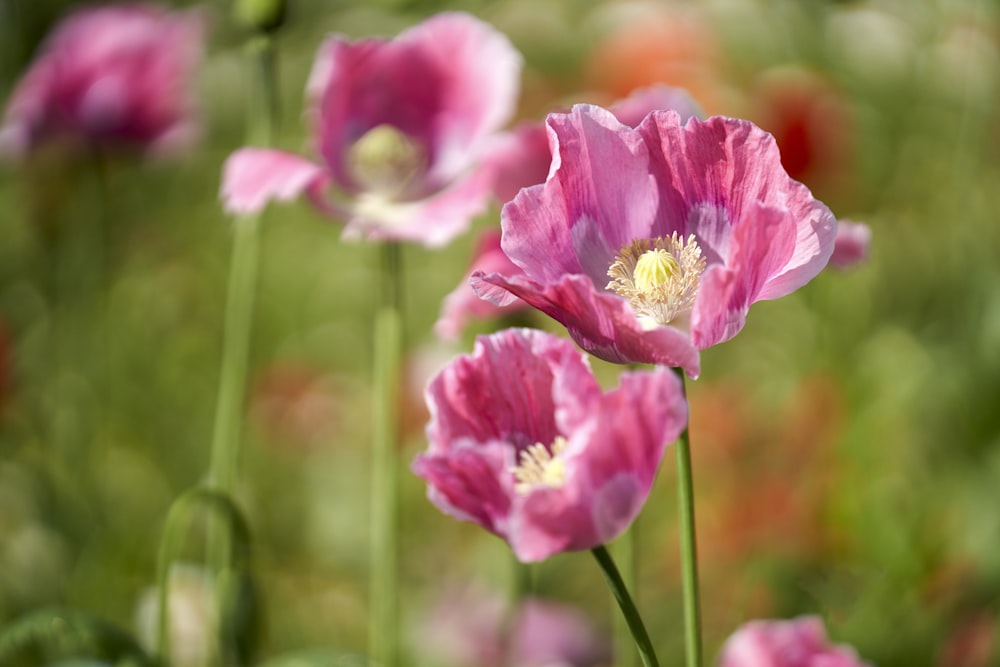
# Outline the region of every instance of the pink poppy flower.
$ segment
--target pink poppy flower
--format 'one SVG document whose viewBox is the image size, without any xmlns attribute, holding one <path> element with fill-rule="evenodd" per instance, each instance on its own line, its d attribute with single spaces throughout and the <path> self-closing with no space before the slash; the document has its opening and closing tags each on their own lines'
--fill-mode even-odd
<svg viewBox="0 0 1000 667">
<path fill-rule="evenodd" d="M 474 271 L 499 272 L 505 275 L 514 275 L 522 273 L 519 267 L 512 263 L 500 247 L 501 235 L 500 230 L 489 229 L 482 234 L 474 254 L 471 266 L 465 277 L 455 289 L 444 298 L 440 316 L 434 326 L 434 332 L 442 341 L 457 341 L 470 320 L 491 318 L 513 313 L 528 308 L 528 304 L 518 299 L 504 306 L 499 307 L 478 297 L 468 284 L 468 278 Z"/>
<path fill-rule="evenodd" d="M 427 429 L 429 449 L 412 464 L 415 473 L 428 481 L 428 498 L 448 515 L 477 523 L 507 541 L 520 561 L 538 561 L 560 552 L 593 548 L 615 538 L 632 522 L 645 501 L 667 444 L 675 440 L 686 423 L 687 411 L 679 379 L 668 369 L 623 374 L 619 388 L 603 394 L 584 356 L 570 342 L 537 330 L 510 329 L 477 339 L 472 355 L 458 357 L 430 382 L 426 394 L 431 416 Z"/>
<path fill-rule="evenodd" d="M 567 114 L 550 114 L 547 123 L 554 154 L 553 165 L 546 183 L 522 190 L 502 211 L 502 248 L 526 276 L 474 272 L 471 281 L 478 294 L 501 306 L 518 297 L 565 325 L 573 339 L 590 353 L 613 363 L 652 363 L 684 368 L 692 378 L 700 372 L 699 351 L 733 338 L 742 328 L 752 302 L 784 296 L 805 284 L 825 266 L 832 251 L 837 222 L 825 205 L 813 198 L 806 187 L 786 176 L 773 138 L 747 121 L 719 117 L 682 123 L 676 111 L 651 112 L 635 130 L 619 122 L 608 110 L 581 104 Z"/>
<path fill-rule="evenodd" d="M 740 628 L 724 643 L 718 667 L 867 667 L 852 648 L 845 645 L 833 645 L 828 642 L 822 621 L 819 617 L 806 616 L 790 620 L 766 621 L 751 621 Z"/>
<path fill-rule="evenodd" d="M 125 4 L 83 8 L 69 15 L 51 34 L 10 98 L 0 132 L 0 152 L 19 158 L 46 142 L 57 141 L 101 147 L 124 147 L 168 151 L 190 142 L 196 133 L 197 124 L 194 118 L 193 75 L 202 57 L 204 28 L 201 16 L 193 12 L 175 13 L 153 4 Z"/>
<path fill-rule="evenodd" d="M 869 255 L 872 235 L 870 227 L 864 223 L 842 220 L 839 223 L 833 251 L 829 261 L 829 266 L 841 269 L 851 268 L 866 261 Z"/>
<path fill-rule="evenodd" d="M 345 236 L 384 240 L 417 241 L 431 246 L 444 244 L 466 228 L 472 218 L 486 208 L 492 179 L 478 161 L 491 136 L 511 117 L 518 92 L 521 58 L 507 38 L 485 23 L 463 13 L 445 13 L 433 17 L 390 40 L 368 39 L 352 42 L 341 36 L 330 37 L 321 47 L 308 84 L 307 93 L 314 146 L 320 157 L 320 163 L 282 151 L 247 147 L 231 155 L 224 168 L 222 194 L 227 209 L 238 214 L 259 210 L 272 199 L 289 200 L 305 192 L 325 212 L 346 221 Z"/>
</svg>

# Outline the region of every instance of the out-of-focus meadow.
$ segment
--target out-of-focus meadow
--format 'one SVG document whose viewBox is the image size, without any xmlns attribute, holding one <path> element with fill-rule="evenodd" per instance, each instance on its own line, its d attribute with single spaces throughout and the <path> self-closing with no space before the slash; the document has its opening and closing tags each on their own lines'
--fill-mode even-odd
<svg viewBox="0 0 1000 667">
<path fill-rule="evenodd" d="M 740 336 L 703 354 L 702 378 L 689 384 L 707 655 L 745 619 L 821 614 L 831 635 L 880 666 L 987 666 L 1000 660 L 1000 8 L 987 0 L 710 0 L 699 2 L 292 0 L 277 40 L 281 97 L 280 148 L 308 151 L 302 94 L 315 52 L 326 33 L 392 35 L 436 11 L 462 8 L 488 21 L 509 36 L 525 58 L 518 118 L 535 120 L 578 101 L 607 104 L 655 81 L 686 87 L 708 113 L 749 118 L 776 135 L 786 168 L 842 219 L 864 220 L 874 232 L 870 259 L 849 271 L 830 268 L 790 297 L 755 305 Z M 197 78 L 204 132 L 192 149 L 174 158 L 61 161 L 58 152 L 0 166 L 0 622 L 53 603 L 85 609 L 135 629 L 143 597 L 155 581 L 156 548 L 172 498 L 205 477 L 215 409 L 232 225 L 217 199 L 222 162 L 245 140 L 245 38 L 222 3 L 205 3 L 210 22 L 207 53 Z M 250 522 L 263 622 L 261 656 L 316 646 L 365 651 L 367 597 L 372 330 L 379 248 L 340 240 L 338 224 L 297 203 L 271 206 L 264 220 L 238 495 Z M 425 499 L 425 484 L 403 470 L 401 560 L 405 664 L 449 667 L 449 645 L 474 633 L 457 601 L 473 595 L 504 595 L 513 577 L 508 546 L 476 526 L 447 519 Z M 457 345 L 439 343 L 431 332 L 443 299 L 466 273 L 474 232 L 439 250 L 404 247 L 407 381 L 404 462 L 425 447 L 422 387 L 429 372 L 501 322 L 476 322 Z M 637 526 L 641 608 L 665 665 L 681 660 L 682 630 L 673 459 L 669 455 Z M 533 568 L 536 593 L 578 607 L 602 633 L 612 627 L 610 596 L 589 557 L 568 553 Z M 70 2 L 0 3 L 0 99 L 6 100 L 45 33 Z M 498 204 L 476 222 L 476 230 L 499 225 Z M 559 333 L 558 327 L 536 312 L 521 321 Z M 617 369 L 595 360 L 598 375 L 614 384 Z"/>
</svg>

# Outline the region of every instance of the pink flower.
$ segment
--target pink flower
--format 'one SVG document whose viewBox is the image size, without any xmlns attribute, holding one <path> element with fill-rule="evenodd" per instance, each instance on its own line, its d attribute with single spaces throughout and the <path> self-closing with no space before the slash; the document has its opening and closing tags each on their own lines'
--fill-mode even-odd
<svg viewBox="0 0 1000 667">
<path fill-rule="evenodd" d="M 871 240 L 871 230 L 869 226 L 863 223 L 841 220 L 838 225 L 837 234 L 835 240 L 834 249 L 829 261 L 829 265 L 841 269 L 851 268 L 866 261 L 869 255 Z"/>
<path fill-rule="evenodd" d="M 518 92 L 521 58 L 504 36 L 480 20 L 461 13 L 444 13 L 431 18 L 391 40 L 369 39 L 352 42 L 341 36 L 332 36 L 322 45 L 312 71 L 307 90 L 314 145 L 321 163 L 274 149 L 244 148 L 231 155 L 224 168 L 222 193 L 227 209 L 236 213 L 258 211 L 271 199 L 291 200 L 304 192 L 328 214 L 346 219 L 345 236 L 389 240 L 418 241 L 428 245 L 442 245 L 466 228 L 471 218 L 485 209 L 490 192 L 490 175 L 478 162 L 491 136 L 510 118 Z M 332 198 L 324 191 L 332 186 Z"/>
<path fill-rule="evenodd" d="M 422 615 L 423 621 L 415 634 L 420 654 L 429 656 L 434 663 L 451 667 L 551 667 L 558 665 L 565 667 L 587 667 L 609 663 L 610 642 L 581 611 L 571 606 L 537 597 L 524 597 L 514 609 L 508 608 L 505 597 L 497 592 L 477 586 L 469 586 L 461 589 L 447 588 L 431 609 Z"/>
<path fill-rule="evenodd" d="M 126 147 L 166 151 L 190 141 L 196 132 L 192 83 L 194 72 L 202 57 L 204 32 L 201 17 L 193 12 L 173 13 L 153 4 L 94 6 L 75 11 L 56 28 L 11 96 L 0 132 L 0 152 L 21 157 L 44 143 L 59 140 L 102 147 Z"/>
<path fill-rule="evenodd" d="M 501 306 L 518 297 L 562 323 L 585 350 L 614 363 L 653 363 L 684 368 L 692 378 L 700 373 L 699 351 L 732 338 L 742 329 L 751 303 L 783 296 L 804 285 L 826 265 L 832 251 L 837 222 L 829 210 L 783 170 L 773 138 L 749 122 L 727 118 L 693 119 L 682 125 L 676 111 L 651 112 L 635 130 L 619 122 L 611 113 L 598 107 L 578 105 L 568 114 L 551 114 L 546 122 L 555 157 L 546 183 L 522 190 L 502 211 L 502 248 L 526 276 L 474 273 L 471 282 L 480 295 Z"/>
<path fill-rule="evenodd" d="M 412 470 L 429 482 L 428 496 L 443 512 L 462 520 L 474 521 L 509 542 L 516 556 L 523 561 L 538 561 L 560 552 L 593 548 L 615 538 L 631 523 L 643 505 L 666 446 L 676 438 L 686 423 L 687 410 L 678 378 L 668 369 L 623 374 L 619 388 L 603 394 L 583 355 L 568 341 L 537 330 L 511 329 L 477 339 L 473 354 L 457 358 L 430 382 L 426 394 L 431 417 L 427 430 L 429 449 L 415 460 Z"/>
<path fill-rule="evenodd" d="M 521 269 L 511 262 L 500 246 L 501 235 L 499 230 L 490 229 L 485 231 L 481 236 L 473 257 L 472 265 L 465 277 L 455 289 L 444 298 L 440 316 L 434 326 L 435 333 L 441 340 L 454 341 L 458 339 L 468 322 L 473 319 L 485 319 L 515 312 L 527 308 L 528 304 L 519 300 L 515 300 L 505 306 L 499 307 L 478 297 L 468 284 L 468 278 L 475 271 L 498 272 L 508 275 L 522 274 Z"/>
<path fill-rule="evenodd" d="M 553 158 L 544 122 L 523 122 L 510 132 L 501 135 L 492 147 L 486 159 L 494 174 L 494 193 L 501 202 L 511 201 L 521 188 L 545 182 Z M 612 104 L 609 109 L 619 121 L 634 128 L 639 125 L 646 115 L 655 110 L 673 109 L 680 114 L 682 122 L 693 116 L 701 117 L 702 113 L 697 104 L 685 90 L 664 85 L 657 85 L 635 90 L 627 97 Z"/>
<path fill-rule="evenodd" d="M 822 621 L 817 617 L 805 616 L 790 620 L 766 621 L 752 621 L 739 628 L 724 644 L 718 667 L 864 667 L 868 664 L 860 659 L 854 649 L 846 645 L 829 645 Z"/>
</svg>

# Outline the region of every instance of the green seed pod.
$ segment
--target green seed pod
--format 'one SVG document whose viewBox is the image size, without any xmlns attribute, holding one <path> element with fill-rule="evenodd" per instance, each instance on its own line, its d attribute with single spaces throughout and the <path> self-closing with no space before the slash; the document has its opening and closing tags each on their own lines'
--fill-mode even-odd
<svg viewBox="0 0 1000 667">
<path fill-rule="evenodd" d="M 286 8 L 286 0 L 236 0 L 234 7 L 234 15 L 237 22 L 247 27 L 267 32 L 275 30 L 284 23 Z"/>
</svg>

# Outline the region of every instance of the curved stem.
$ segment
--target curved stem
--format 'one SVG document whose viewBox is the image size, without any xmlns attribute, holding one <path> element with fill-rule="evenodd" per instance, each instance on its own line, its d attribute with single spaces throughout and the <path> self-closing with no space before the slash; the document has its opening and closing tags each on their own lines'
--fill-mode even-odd
<svg viewBox="0 0 1000 667">
<path fill-rule="evenodd" d="M 385 243 L 380 248 L 382 263 L 380 303 L 374 322 L 374 412 L 372 462 L 372 527 L 369 632 L 370 650 L 381 667 L 395 667 L 398 662 L 398 484 L 397 462 L 399 415 L 398 400 L 402 343 L 401 282 L 401 248 L 395 243 Z"/>
<path fill-rule="evenodd" d="M 631 632 L 644 667 L 658 667 L 658 663 L 653 646 L 637 609 L 612 558 L 604 546 L 598 546 L 592 551 L 611 589 L 613 595 Z"/>
<path fill-rule="evenodd" d="M 637 577 L 637 522 L 634 522 L 612 546 L 612 550 L 619 565 L 619 570 L 625 587 L 629 590 L 634 591 L 634 595 L 638 598 Z M 614 625 L 614 660 L 616 667 L 637 667 L 637 655 L 632 649 L 632 634 L 624 619 L 616 616 L 617 621 Z"/>
<path fill-rule="evenodd" d="M 703 661 L 702 652 L 700 607 L 693 481 L 692 467 L 691 463 L 689 430 L 686 426 L 675 446 L 677 466 L 679 524 L 680 532 L 681 560 L 685 624 L 686 663 L 688 667 L 700 667 Z M 684 380 L 683 371 L 677 371 L 683 384 Z"/>
</svg>

